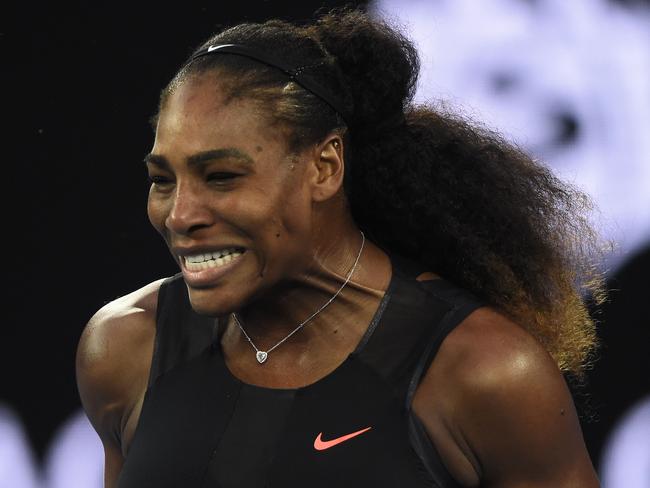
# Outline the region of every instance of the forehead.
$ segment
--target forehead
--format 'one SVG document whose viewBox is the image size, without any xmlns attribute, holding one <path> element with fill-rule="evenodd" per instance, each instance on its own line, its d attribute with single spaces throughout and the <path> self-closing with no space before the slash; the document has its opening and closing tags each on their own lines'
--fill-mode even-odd
<svg viewBox="0 0 650 488">
<path fill-rule="evenodd" d="M 271 127 L 269 117 L 265 116 L 257 101 L 249 98 L 233 98 L 228 96 L 228 85 L 209 75 L 189 77 L 174 88 L 162 106 L 159 115 L 156 130 L 155 152 L 181 151 L 185 153 L 192 153 L 204 150 L 207 146 L 214 147 L 221 145 L 240 146 L 267 144 L 272 142 L 284 144 L 284 137 L 278 137 L 279 133 Z"/>
</svg>

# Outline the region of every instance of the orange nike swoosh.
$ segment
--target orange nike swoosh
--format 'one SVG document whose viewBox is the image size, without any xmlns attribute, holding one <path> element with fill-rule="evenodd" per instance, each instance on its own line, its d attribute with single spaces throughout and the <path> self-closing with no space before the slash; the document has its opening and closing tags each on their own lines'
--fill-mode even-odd
<svg viewBox="0 0 650 488">
<path fill-rule="evenodd" d="M 325 450 L 346 441 L 363 433 L 371 429 L 371 426 L 366 428 L 334 439 L 327 441 L 321 440 L 322 432 L 317 436 L 314 442 L 314 448 L 317 450 Z"/>
</svg>

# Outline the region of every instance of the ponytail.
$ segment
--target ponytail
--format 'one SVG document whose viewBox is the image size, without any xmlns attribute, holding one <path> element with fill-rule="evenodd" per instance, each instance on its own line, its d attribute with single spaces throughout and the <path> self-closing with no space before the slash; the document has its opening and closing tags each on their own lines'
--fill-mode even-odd
<svg viewBox="0 0 650 488">
<path fill-rule="evenodd" d="M 354 102 L 354 116 L 350 127 L 351 167 L 348 193 L 352 214 L 358 224 L 380 247 L 412 257 L 430 270 L 484 298 L 530 331 L 553 355 L 561 369 L 580 375 L 596 343 L 595 327 L 583 299 L 586 295 L 598 302 L 603 300 L 603 280 L 593 261 L 600 251 L 597 236 L 589 224 L 590 198 L 556 177 L 550 170 L 494 132 L 432 106 L 412 104 L 419 70 L 419 59 L 414 45 L 397 29 L 357 11 L 328 14 L 313 28 L 325 49 L 336 58 Z"/>
</svg>

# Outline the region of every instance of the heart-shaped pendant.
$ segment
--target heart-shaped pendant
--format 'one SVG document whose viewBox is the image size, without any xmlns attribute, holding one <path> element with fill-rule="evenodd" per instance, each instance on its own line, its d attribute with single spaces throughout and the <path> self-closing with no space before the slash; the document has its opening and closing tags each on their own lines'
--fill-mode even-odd
<svg viewBox="0 0 650 488">
<path fill-rule="evenodd" d="M 265 362 L 267 358 L 268 354 L 267 352 L 263 351 L 257 351 L 256 353 L 256 357 L 257 361 L 261 364 Z"/>
</svg>

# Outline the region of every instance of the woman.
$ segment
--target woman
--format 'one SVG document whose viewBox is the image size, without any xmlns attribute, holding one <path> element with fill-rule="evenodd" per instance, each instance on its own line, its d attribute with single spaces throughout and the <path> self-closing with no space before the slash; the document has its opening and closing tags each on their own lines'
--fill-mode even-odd
<svg viewBox="0 0 650 488">
<path fill-rule="evenodd" d="M 580 296 L 601 290 L 587 259 L 593 238 L 584 218 L 585 198 L 498 137 L 431 108 L 410 105 L 418 71 L 417 51 L 400 32 L 357 11 L 334 12 L 303 28 L 279 21 L 239 25 L 216 35 L 199 47 L 161 94 L 154 146 L 145 160 L 152 183 L 148 203 L 149 220 L 166 241 L 182 273 L 148 285 L 101 308 L 89 322 L 78 346 L 77 375 L 82 402 L 106 449 L 105 482 L 107 487 L 405 486 L 598 487 L 562 371 L 579 375 L 594 343 L 594 329 Z"/>
</svg>

